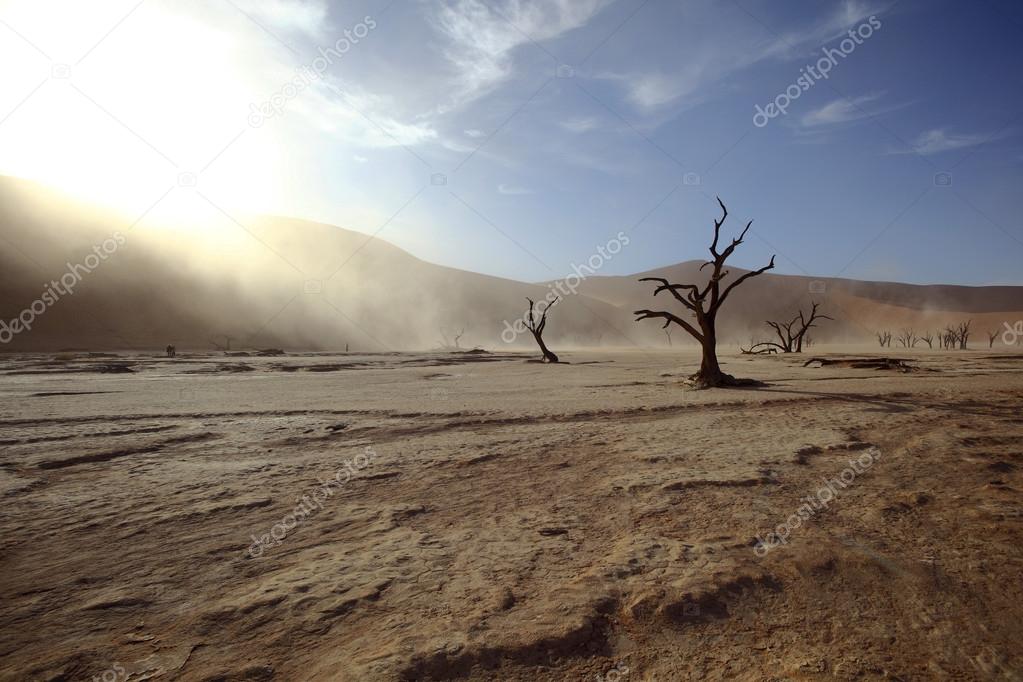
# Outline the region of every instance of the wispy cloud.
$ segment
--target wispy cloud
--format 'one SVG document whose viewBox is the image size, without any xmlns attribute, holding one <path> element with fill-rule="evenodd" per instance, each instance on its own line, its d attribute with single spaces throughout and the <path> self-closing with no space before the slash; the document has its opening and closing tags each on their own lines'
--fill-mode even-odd
<svg viewBox="0 0 1023 682">
<path fill-rule="evenodd" d="M 419 122 L 406 122 L 393 117 L 390 112 L 395 108 L 387 97 L 363 91 L 351 85 L 340 87 L 329 76 L 312 88 L 306 98 L 298 101 L 295 108 L 301 108 L 309 119 L 322 130 L 354 146 L 369 148 L 405 146 L 412 146 L 437 139 L 439 134 L 430 124 Z"/>
<path fill-rule="evenodd" d="M 328 24 L 328 8 L 325 0 L 233 0 L 234 5 L 254 20 L 277 31 L 299 33 L 321 41 L 328 35 L 330 28 Z"/>
<path fill-rule="evenodd" d="M 875 113 L 868 110 L 866 106 L 875 102 L 881 97 L 881 93 L 872 93 L 863 96 L 850 98 L 839 98 L 807 113 L 800 120 L 802 126 L 810 128 L 845 123 L 871 117 Z"/>
<path fill-rule="evenodd" d="M 800 30 L 773 35 L 763 48 L 756 61 L 767 58 L 790 59 L 799 59 L 816 52 L 821 47 L 846 35 L 848 31 L 871 16 L 880 14 L 884 8 L 882 4 L 860 0 L 845 0 L 829 14 L 819 19 L 812 24 Z"/>
<path fill-rule="evenodd" d="M 524 195 L 533 194 L 533 191 L 527 188 L 502 183 L 498 187 L 498 192 L 503 195 Z"/>
<path fill-rule="evenodd" d="M 711 87 L 737 72 L 766 61 L 789 61 L 812 58 L 822 48 L 842 36 L 872 15 L 880 12 L 880 4 L 858 0 L 847 0 L 825 16 L 800 29 L 780 34 L 772 32 L 761 24 L 758 15 L 743 11 L 748 16 L 750 29 L 761 35 L 768 30 L 768 39 L 758 42 L 754 34 L 738 39 L 730 35 L 725 41 L 720 34 L 711 34 L 686 36 L 686 53 L 681 63 L 675 62 L 660 69 L 641 72 L 609 73 L 598 76 L 620 82 L 626 89 L 627 99 L 642 113 L 652 113 L 673 104 L 691 105 L 704 101 L 709 95 Z M 752 48 L 744 50 L 734 49 L 737 42 L 751 44 Z M 720 8 L 714 6 L 708 11 L 719 12 Z M 694 18 L 693 24 L 702 22 Z"/>
<path fill-rule="evenodd" d="M 976 134 L 961 134 L 949 133 L 944 129 L 934 129 L 921 133 L 913 142 L 913 150 L 901 149 L 890 152 L 895 154 L 916 153 L 926 155 L 931 155 L 954 150 L 978 146 L 988 141 L 1001 138 L 1006 136 L 1005 132 L 994 135 Z"/>
<path fill-rule="evenodd" d="M 593 117 L 576 117 L 560 122 L 559 125 L 567 131 L 578 134 L 588 132 L 596 129 L 599 125 L 598 120 Z"/>
<path fill-rule="evenodd" d="M 435 26 L 447 40 L 445 55 L 454 69 L 452 81 L 453 95 L 449 108 L 457 108 L 482 96 L 510 77 L 514 71 L 513 53 L 518 46 L 531 41 L 547 41 L 584 25 L 612 0 L 506 0 L 502 2 L 485 2 L 481 0 L 447 0 L 433 19 Z"/>
</svg>

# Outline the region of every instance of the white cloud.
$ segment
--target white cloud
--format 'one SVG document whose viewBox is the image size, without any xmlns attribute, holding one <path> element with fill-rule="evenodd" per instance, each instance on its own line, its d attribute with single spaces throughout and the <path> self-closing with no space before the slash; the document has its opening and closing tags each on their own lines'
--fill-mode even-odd
<svg viewBox="0 0 1023 682">
<path fill-rule="evenodd" d="M 327 21 L 328 9 L 325 0 L 232 0 L 233 4 L 253 20 L 274 32 L 280 31 L 304 34 L 316 40 L 324 39 L 330 28 Z"/>
<path fill-rule="evenodd" d="M 527 188 L 501 183 L 498 187 L 498 192 L 503 195 L 524 195 L 533 194 L 533 191 Z"/>
<path fill-rule="evenodd" d="M 817 53 L 822 47 L 836 40 L 847 36 L 847 32 L 866 20 L 872 15 L 880 14 L 883 8 L 881 4 L 865 2 L 858 0 L 845 0 L 837 9 L 810 26 L 798 31 L 793 31 L 772 37 L 755 61 L 767 58 L 794 59 Z"/>
<path fill-rule="evenodd" d="M 967 134 L 961 135 L 947 134 L 942 130 L 934 130 L 923 135 L 917 142 L 918 151 L 927 154 L 980 145 L 992 138 L 979 134 Z"/>
<path fill-rule="evenodd" d="M 848 0 L 825 17 L 798 30 L 779 35 L 772 33 L 766 41 L 758 44 L 752 34 L 746 37 L 723 36 L 717 33 L 688 35 L 679 39 L 685 42 L 685 53 L 683 59 L 676 59 L 662 68 L 648 71 L 602 74 L 598 77 L 620 82 L 625 86 L 627 99 L 644 113 L 651 113 L 684 99 L 690 105 L 704 100 L 708 95 L 708 87 L 736 72 L 764 61 L 806 59 L 814 55 L 820 56 L 820 49 L 842 36 L 879 10 L 879 5 L 855 0 Z M 752 50 L 738 50 L 733 46 L 737 43 L 757 44 Z M 766 30 L 750 17 L 753 30 L 760 34 Z M 708 14 L 721 10 L 715 5 L 708 5 Z M 693 24 L 702 23 L 707 17 L 694 17 Z"/>
<path fill-rule="evenodd" d="M 389 98 L 364 91 L 350 85 L 340 88 L 329 77 L 317 83 L 303 98 L 296 101 L 296 108 L 301 108 L 310 120 L 324 131 L 354 146 L 372 148 L 402 146 L 412 146 L 437 139 L 439 134 L 432 126 L 426 123 L 400 121 L 389 113 L 395 109 Z"/>
<path fill-rule="evenodd" d="M 848 122 L 866 118 L 872 115 L 865 106 L 879 99 L 882 93 L 873 93 L 858 97 L 837 99 L 809 112 L 802 117 L 801 124 L 805 127 L 813 127 L 830 125 Z"/>
<path fill-rule="evenodd" d="M 434 18 L 435 26 L 449 42 L 444 55 L 454 68 L 452 100 L 447 109 L 457 108 L 480 97 L 511 76 L 513 72 L 513 52 L 518 46 L 533 41 L 544 42 L 584 25 L 612 0 L 509 0 L 499 3 L 476 0 L 447 0 Z"/>
<path fill-rule="evenodd" d="M 481 138 L 485 136 L 485 134 L 483 131 L 476 129 L 468 129 L 464 131 L 465 135 L 471 138 Z"/>
<path fill-rule="evenodd" d="M 910 153 L 914 152 L 925 155 L 936 154 L 952 150 L 976 146 L 1005 135 L 990 136 L 981 134 L 951 134 L 942 129 L 933 129 L 920 134 L 913 143 L 914 150 L 897 150 L 892 153 Z"/>
<path fill-rule="evenodd" d="M 369 160 L 367 159 L 369 158 L 356 154 L 352 156 L 353 160 L 359 163 L 365 163 Z"/>
<path fill-rule="evenodd" d="M 676 100 L 689 89 L 680 79 L 660 74 L 646 74 L 634 78 L 630 85 L 630 98 L 639 107 L 645 109 L 653 109 Z"/>
<path fill-rule="evenodd" d="M 580 134 L 596 129 L 599 125 L 597 119 L 593 117 L 578 117 L 563 121 L 558 125 L 569 132 Z"/>
</svg>

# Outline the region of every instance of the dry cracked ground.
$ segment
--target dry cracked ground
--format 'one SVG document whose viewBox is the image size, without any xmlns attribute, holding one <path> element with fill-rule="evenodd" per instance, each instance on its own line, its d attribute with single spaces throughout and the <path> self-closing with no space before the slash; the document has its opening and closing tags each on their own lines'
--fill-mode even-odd
<svg viewBox="0 0 1023 682">
<path fill-rule="evenodd" d="M 0 531 L 0 680 L 610 680 L 1023 679 L 1023 356 L 982 352 L 912 353 L 909 371 L 832 365 L 803 367 L 804 357 L 727 357 L 727 371 L 767 382 L 760 388 L 689 392 L 678 380 L 696 360 L 690 353 L 565 352 L 566 365 L 544 366 L 519 355 L 486 354 L 248 357 L 120 355 L 7 356 L 0 361 Z M 784 544 L 757 544 L 783 522 L 793 524 Z M 852 460 L 861 462 L 853 476 L 835 485 Z M 330 494 L 315 492 L 331 478 Z"/>
</svg>

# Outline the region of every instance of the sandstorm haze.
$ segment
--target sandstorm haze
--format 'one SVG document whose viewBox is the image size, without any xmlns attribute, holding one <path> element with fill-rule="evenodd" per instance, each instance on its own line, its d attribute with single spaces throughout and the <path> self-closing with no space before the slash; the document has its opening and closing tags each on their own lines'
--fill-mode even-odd
<svg viewBox="0 0 1023 682">
<path fill-rule="evenodd" d="M 1009 0 L 277 0 L 0 0 L 0 680 L 91 681 L 651 682 L 669 680 L 1023 680 L 1023 230 L 1022 8 Z"/>
</svg>

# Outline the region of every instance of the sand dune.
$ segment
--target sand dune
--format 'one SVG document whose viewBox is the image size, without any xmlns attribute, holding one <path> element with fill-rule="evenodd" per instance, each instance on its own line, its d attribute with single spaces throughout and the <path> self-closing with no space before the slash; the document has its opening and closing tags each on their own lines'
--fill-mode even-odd
<svg viewBox="0 0 1023 682">
<path fill-rule="evenodd" d="M 0 318 L 10 320 L 40 297 L 46 282 L 60 276 L 118 230 L 125 233 L 125 244 L 35 321 L 31 334 L 17 334 L 5 349 L 159 348 L 171 343 L 181 348 L 210 349 L 231 339 L 234 348 L 285 347 L 291 349 L 376 351 L 431 348 L 449 343 L 464 328 L 463 345 L 496 348 L 528 348 L 532 342 L 525 333 L 508 346 L 501 334 L 524 313 L 526 296 L 541 300 L 551 291 L 550 283 L 529 284 L 430 264 L 378 238 L 332 226 L 285 218 L 253 217 L 223 233 L 161 231 L 144 225 L 127 231 L 132 219 L 78 203 L 53 191 L 25 181 L 5 178 L 0 179 L 0 232 L 7 246 L 0 257 Z M 721 337 L 732 346 L 769 333 L 763 320 L 791 317 L 799 307 L 819 299 L 836 320 L 815 330 L 818 341 L 868 341 L 877 327 L 928 329 L 971 317 L 977 337 L 1023 317 L 1023 287 L 982 287 L 924 286 L 766 274 L 755 285 L 738 289 L 719 319 Z M 552 313 L 547 335 L 552 344 L 564 346 L 665 346 L 666 340 L 656 323 L 636 324 L 630 311 L 659 303 L 650 296 L 653 286 L 635 281 L 643 275 L 665 276 L 675 281 L 703 281 L 696 261 L 637 274 L 612 278 L 593 273 L 578 284 L 578 295 L 565 296 Z M 679 331 L 673 342 L 687 342 Z M 733 268 L 732 278 L 745 271 Z"/>
</svg>

